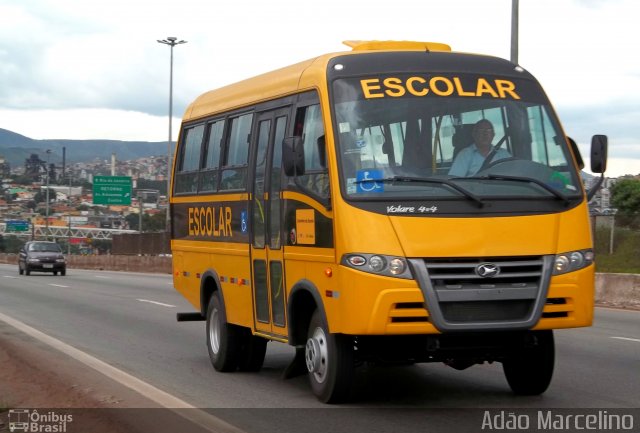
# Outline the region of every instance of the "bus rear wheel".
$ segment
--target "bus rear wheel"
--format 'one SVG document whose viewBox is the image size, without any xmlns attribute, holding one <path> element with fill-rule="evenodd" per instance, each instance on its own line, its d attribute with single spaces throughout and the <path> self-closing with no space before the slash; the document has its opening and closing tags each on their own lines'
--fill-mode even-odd
<svg viewBox="0 0 640 433">
<path fill-rule="evenodd" d="M 308 337 L 305 349 L 305 358 L 310 384 L 313 392 L 319 400 L 325 403 L 338 403 L 346 401 L 350 395 L 355 370 L 354 363 L 353 341 L 347 336 L 339 334 L 330 334 L 322 313 L 317 309 L 313 314 L 308 330 Z"/>
<path fill-rule="evenodd" d="M 552 379 L 554 367 L 555 354 L 553 333 L 550 331 L 538 331 L 531 333 L 532 340 L 530 345 L 521 349 L 515 354 L 507 358 L 503 362 L 503 368 L 506 379 L 514 393 L 520 395 L 538 395 L 544 393 L 547 389 Z"/>
<path fill-rule="evenodd" d="M 235 371 L 238 367 L 239 363 L 240 347 L 242 337 L 240 328 L 234 325 L 227 323 L 224 306 L 217 291 L 211 298 L 207 310 L 206 331 L 206 338 L 209 355 L 212 365 L 217 371 L 226 372 Z"/>
</svg>

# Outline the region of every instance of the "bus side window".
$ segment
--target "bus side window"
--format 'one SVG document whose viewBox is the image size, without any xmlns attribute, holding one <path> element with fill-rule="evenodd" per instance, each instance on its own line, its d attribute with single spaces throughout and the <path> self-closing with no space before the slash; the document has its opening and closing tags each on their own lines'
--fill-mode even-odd
<svg viewBox="0 0 640 433">
<path fill-rule="evenodd" d="M 317 195 L 322 198 L 328 198 L 329 192 L 328 171 L 326 167 L 326 160 L 325 135 L 322 114 L 319 104 L 299 108 L 296 117 L 296 128 L 302 127 L 302 131 L 296 131 L 296 135 L 301 135 L 303 142 L 305 158 L 305 174 L 299 177 L 299 183 Z"/>
<path fill-rule="evenodd" d="M 220 190 L 233 190 L 246 189 L 247 183 L 247 169 L 249 146 L 250 136 L 253 114 L 247 114 L 231 119 L 230 132 L 227 138 L 227 145 L 225 149 L 225 154 L 220 183 Z"/>
<path fill-rule="evenodd" d="M 193 193 L 197 192 L 198 180 L 198 171 L 200 167 L 200 160 L 201 150 L 204 133 L 205 125 L 201 124 L 194 127 L 187 128 L 184 133 L 178 156 L 177 172 L 175 178 L 175 193 Z"/>
<path fill-rule="evenodd" d="M 218 186 L 218 172 L 224 125 L 224 120 L 221 119 L 214 122 L 209 125 L 209 130 L 205 141 L 206 145 L 203 157 L 203 166 L 200 173 L 200 184 L 199 191 L 216 191 Z"/>
</svg>

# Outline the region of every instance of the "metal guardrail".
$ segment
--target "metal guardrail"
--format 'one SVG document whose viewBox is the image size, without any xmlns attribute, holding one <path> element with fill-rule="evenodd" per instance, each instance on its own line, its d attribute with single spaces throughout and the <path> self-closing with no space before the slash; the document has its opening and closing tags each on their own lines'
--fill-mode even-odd
<svg viewBox="0 0 640 433">
<path fill-rule="evenodd" d="M 62 226 L 52 226 L 40 225 L 35 225 L 32 230 L 16 232 L 14 231 L 6 232 L 6 223 L 0 223 L 0 234 L 9 234 L 22 237 L 31 237 L 32 235 L 36 238 L 52 237 L 53 238 L 87 238 L 105 240 L 111 240 L 113 235 L 122 234 L 133 234 L 138 232 L 134 230 L 113 229 L 99 228 L 74 227 Z"/>
</svg>

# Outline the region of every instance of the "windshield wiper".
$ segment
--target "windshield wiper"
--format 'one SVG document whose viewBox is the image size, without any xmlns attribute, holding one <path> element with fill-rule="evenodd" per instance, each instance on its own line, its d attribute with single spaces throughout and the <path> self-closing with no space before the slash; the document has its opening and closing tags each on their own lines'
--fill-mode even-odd
<svg viewBox="0 0 640 433">
<path fill-rule="evenodd" d="M 476 203 L 479 207 L 483 207 L 484 203 L 481 198 L 480 198 L 466 189 L 454 183 L 447 179 L 428 178 L 404 176 L 396 176 L 379 179 L 363 179 L 355 182 L 359 184 L 370 182 L 395 183 L 403 183 L 401 182 L 410 183 L 428 183 L 445 185 L 458 192 L 468 199 Z"/>
<path fill-rule="evenodd" d="M 493 174 L 489 174 L 485 176 L 475 177 L 459 178 L 461 179 L 498 180 L 506 180 L 520 182 L 532 183 L 542 188 L 557 198 L 564 201 L 565 205 L 567 205 L 570 203 L 570 199 L 566 195 L 550 186 L 538 179 L 534 178 L 516 176 L 502 175 Z"/>
</svg>

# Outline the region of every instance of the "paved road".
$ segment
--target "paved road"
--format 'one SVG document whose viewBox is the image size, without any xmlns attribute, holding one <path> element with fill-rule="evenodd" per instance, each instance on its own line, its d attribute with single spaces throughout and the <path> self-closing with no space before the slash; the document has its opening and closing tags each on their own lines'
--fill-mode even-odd
<svg viewBox="0 0 640 433">
<path fill-rule="evenodd" d="M 252 411 L 254 419 L 247 417 L 247 411 L 218 411 L 219 415 L 249 430 L 269 431 L 277 424 L 282 432 L 282 419 L 294 431 L 327 431 L 326 419 L 351 419 L 349 411 L 339 412 L 316 401 L 309 390 L 305 376 L 283 381 L 280 376 L 293 355 L 292 349 L 280 343 L 269 343 L 264 369 L 259 373 L 216 374 L 209 362 L 204 341 L 204 322 L 175 322 L 175 312 L 192 310 L 191 306 L 172 288 L 171 276 L 100 271 L 69 270 L 66 277 L 56 277 L 46 274 L 18 275 L 16 266 L 0 265 L 0 311 L 147 382 L 197 407 L 216 408 L 233 408 L 316 409 L 315 411 L 299 410 Z M 554 379 L 550 388 L 542 397 L 514 397 L 510 392 L 499 364 L 476 366 L 461 372 L 436 363 L 394 368 L 372 368 L 358 373 L 356 403 L 346 407 L 357 408 L 359 421 L 336 421 L 344 431 L 398 431 L 399 425 L 405 430 L 421 431 L 420 426 L 424 421 L 417 413 L 409 417 L 404 410 L 431 408 L 640 408 L 640 312 L 596 309 L 596 324 L 592 328 L 556 331 L 557 362 Z M 309 427 L 308 421 L 319 418 Z"/>
</svg>

